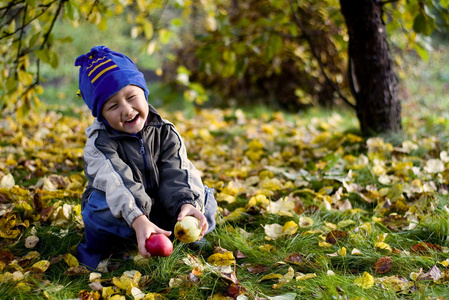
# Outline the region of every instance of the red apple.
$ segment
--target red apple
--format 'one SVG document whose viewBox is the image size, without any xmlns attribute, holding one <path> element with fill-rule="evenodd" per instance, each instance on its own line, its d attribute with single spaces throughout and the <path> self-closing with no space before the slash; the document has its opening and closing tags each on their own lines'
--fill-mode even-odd
<svg viewBox="0 0 449 300">
<path fill-rule="evenodd" d="M 145 245 L 148 252 L 153 256 L 159 256 L 166 257 L 170 255 L 172 253 L 173 249 L 173 244 L 171 240 L 166 236 L 162 234 L 158 233 L 160 234 L 155 233 L 157 234 L 152 234 L 146 241 Z"/>
</svg>

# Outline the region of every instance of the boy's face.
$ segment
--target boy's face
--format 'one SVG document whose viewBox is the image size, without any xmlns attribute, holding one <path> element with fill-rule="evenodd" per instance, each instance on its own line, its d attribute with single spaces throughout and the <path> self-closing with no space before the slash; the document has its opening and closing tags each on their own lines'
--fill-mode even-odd
<svg viewBox="0 0 449 300">
<path fill-rule="evenodd" d="M 141 131 L 145 124 L 149 113 L 149 107 L 143 90 L 139 87 L 132 85 L 128 85 L 121 90 L 106 101 L 102 108 L 102 115 L 112 128 L 119 131 L 131 134 Z"/>
</svg>

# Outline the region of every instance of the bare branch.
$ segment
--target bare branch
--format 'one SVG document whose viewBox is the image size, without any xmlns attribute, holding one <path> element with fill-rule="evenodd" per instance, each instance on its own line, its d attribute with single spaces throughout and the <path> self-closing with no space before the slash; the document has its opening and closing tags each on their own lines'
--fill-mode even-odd
<svg viewBox="0 0 449 300">
<path fill-rule="evenodd" d="M 162 15 L 164 11 L 168 5 L 169 0 L 165 0 L 164 3 L 163 7 L 158 17 L 158 19 L 153 22 L 155 30 L 156 29 L 158 28 L 158 25 L 162 17 Z"/>
<path fill-rule="evenodd" d="M 0 11 L 6 11 L 3 14 L 2 18 L 4 18 L 7 14 L 9 10 L 13 8 L 13 7 L 17 5 L 26 2 L 22 0 L 18 0 L 20 1 L 12 1 L 8 3 L 9 4 L 3 7 L 0 7 Z"/>
<path fill-rule="evenodd" d="M 86 15 L 86 20 L 88 20 L 94 9 L 98 4 L 99 2 L 99 0 L 95 0 L 87 16 Z"/>
<path fill-rule="evenodd" d="M 48 41 L 57 19 L 59 16 L 64 6 L 64 3 L 69 0 L 59 0 L 59 2 L 57 10 L 53 18 L 49 28 L 45 35 L 44 36 L 44 40 L 42 44 L 41 45 L 41 49 L 43 49 Z"/>
<path fill-rule="evenodd" d="M 44 49 L 47 43 L 56 22 L 64 6 L 64 3 L 68 1 L 69 0 L 59 0 L 58 7 L 56 12 L 53 18 L 49 28 L 47 32 L 46 32 L 44 36 L 44 40 L 41 45 L 40 49 Z M 26 95 L 29 91 L 37 85 L 39 84 L 40 80 L 40 59 L 37 59 L 36 62 L 37 71 L 36 74 L 36 78 L 34 82 L 22 93 L 22 96 Z"/>
<path fill-rule="evenodd" d="M 16 34 L 17 32 L 21 31 L 29 25 L 35 20 L 39 18 L 40 16 L 44 14 L 51 5 L 57 1 L 55 0 L 49 4 L 41 7 L 45 8 L 38 14 L 37 14 L 31 19 L 26 23 L 23 23 L 21 27 L 19 27 L 13 32 L 6 33 L 2 36 L 0 36 L 0 40 Z"/>
<path fill-rule="evenodd" d="M 22 24 L 20 34 L 18 41 L 18 45 L 16 62 L 15 73 L 16 71 L 16 76 L 18 76 L 18 68 L 21 55 L 21 52 L 23 35 L 25 31 L 25 26 L 23 25 L 25 22 L 27 15 L 27 13 L 28 5 L 26 4 L 23 11 L 22 22 Z"/>
<path fill-rule="evenodd" d="M 2 27 L 5 26 L 9 26 L 14 19 L 19 15 L 24 8 L 24 6 L 20 8 L 16 8 L 15 11 L 10 11 L 8 8 L 5 12 L 2 17 L 2 21 L 5 21 L 3 22 L 2 23 Z M 10 17 L 6 20 L 6 16 Z"/>
<path fill-rule="evenodd" d="M 289 0 L 290 7 L 296 23 L 300 29 L 303 33 L 303 37 L 305 38 L 309 45 L 313 56 L 317 61 L 319 65 L 321 72 L 325 78 L 327 82 L 331 85 L 334 90 L 345 103 L 351 107 L 355 109 L 355 105 L 348 100 L 341 92 L 336 83 L 333 82 L 328 75 L 325 70 L 322 61 L 315 48 L 313 44 L 312 39 L 307 33 L 304 28 L 293 6 L 293 4 L 292 0 Z"/>
</svg>

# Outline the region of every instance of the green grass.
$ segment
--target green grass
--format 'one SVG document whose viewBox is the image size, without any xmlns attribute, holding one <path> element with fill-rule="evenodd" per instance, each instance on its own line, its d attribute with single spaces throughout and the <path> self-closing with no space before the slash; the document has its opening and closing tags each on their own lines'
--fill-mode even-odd
<svg viewBox="0 0 449 300">
<path fill-rule="evenodd" d="M 449 248 L 449 232 L 448 215 L 449 197 L 444 191 L 448 176 L 444 172 L 433 177 L 410 174 L 401 178 L 401 182 L 408 183 L 414 179 L 432 183 L 441 188 L 436 194 L 412 193 L 409 204 L 417 204 L 420 223 L 415 229 L 407 231 L 393 229 L 373 220 L 373 216 L 382 217 L 382 211 L 377 202 L 368 203 L 356 192 L 343 194 L 358 211 L 320 210 L 304 213 L 315 222 L 310 228 L 299 228 L 297 234 L 268 241 L 263 226 L 267 224 L 283 224 L 291 219 L 297 224 L 301 215 L 283 216 L 266 213 L 265 208 L 257 207 L 232 221 L 224 222 L 224 216 L 219 215 L 220 225 L 205 238 L 214 246 L 243 253 L 246 257 L 237 259 L 233 266 L 242 291 L 249 299 L 264 298 L 295 293 L 299 299 L 428 299 L 449 298 L 447 279 L 438 284 L 431 281 L 418 281 L 411 291 L 401 293 L 379 285 L 366 290 L 353 283 L 366 271 L 378 279 L 387 276 L 401 276 L 410 281 L 410 274 L 421 269 L 426 272 L 435 264 L 449 258 L 448 252 L 430 252 L 424 255 L 408 255 L 410 248 L 421 241 Z M 345 157 L 330 155 L 339 152 L 357 157 L 361 154 L 369 155 L 363 142 L 340 142 L 349 133 L 358 134 L 358 126 L 354 112 L 340 108 L 335 110 L 311 109 L 298 113 L 280 113 L 267 107 L 256 107 L 230 111 L 207 111 L 205 116 L 195 111 L 191 105 L 185 104 L 171 87 L 154 83 L 150 89 L 152 100 L 161 106 L 168 104 L 185 113 L 179 122 L 169 109 L 167 115 L 183 129 L 190 146 L 188 150 L 200 167 L 206 179 L 220 193 L 229 181 L 237 181 L 247 189 L 232 204 L 220 203 L 220 207 L 230 212 L 245 206 L 251 196 L 257 192 L 256 186 L 260 180 L 250 185 L 246 180 L 265 171 L 268 165 L 296 174 L 301 170 L 307 172 L 308 188 L 316 192 L 329 190 L 333 193 L 342 186 L 341 179 L 352 167 Z M 58 173 L 67 177 L 75 173 L 82 174 L 82 158 L 55 163 L 49 159 L 39 160 L 36 151 L 45 151 L 57 157 L 62 150 L 72 147 L 73 140 L 82 140 L 83 132 L 76 126 L 87 126 L 83 101 L 76 97 L 77 71 L 72 65 L 76 56 L 87 51 L 95 44 L 108 44 L 114 37 L 114 31 L 99 32 L 86 25 L 77 29 L 74 45 L 61 47 L 59 51 L 65 55 L 58 70 L 42 69 L 43 75 L 48 78 L 42 100 L 67 118 L 54 117 L 51 121 L 61 125 L 67 124 L 67 131 L 44 139 L 43 146 L 33 140 L 35 133 L 43 124 L 29 122 L 23 132 L 26 138 L 20 139 L 5 126 L 0 129 L 2 133 L 0 143 L 4 149 L 0 158 L 0 166 L 3 173 L 12 172 L 18 186 L 33 190 L 38 178 Z M 448 149 L 449 118 L 448 111 L 449 65 L 443 48 L 431 54 L 429 63 L 420 62 L 413 56 L 406 57 L 401 84 L 404 134 L 384 136 L 384 141 L 399 147 L 403 141 L 412 140 L 420 145 L 406 158 L 397 154 L 384 157 L 388 167 L 402 159 L 412 162 L 414 167 L 420 168 L 426 159 L 438 157 L 440 151 Z M 135 251 L 127 254 L 128 260 L 120 256 L 111 258 L 111 271 L 102 274 L 103 284 L 109 286 L 113 277 L 120 277 L 125 271 L 136 270 L 150 277 L 139 287 L 146 292 L 161 293 L 170 299 L 206 299 L 216 294 L 229 292 L 231 281 L 217 271 L 206 267 L 202 274 L 190 282 L 188 275 L 192 268 L 183 263 L 188 254 L 198 257 L 205 267 L 213 248 L 194 250 L 176 241 L 173 254 L 166 258 L 154 258 L 142 264 L 133 262 Z M 38 251 L 42 260 L 49 260 L 67 253 L 76 254 L 76 246 L 83 237 L 83 230 L 73 223 L 57 226 L 48 222 L 33 222 L 18 239 L 5 239 L 1 241 L 1 249 L 8 249 L 19 259 L 31 251 Z M 51 265 L 41 278 L 28 275 L 22 282 L 0 282 L 0 299 L 46 299 L 44 292 L 52 299 L 76 299 L 81 290 L 91 291 L 88 275 L 68 276 L 64 274 L 68 267 L 63 260 Z M 335 224 L 352 219 L 354 224 L 343 228 L 350 236 L 328 248 L 318 246 L 322 239 L 319 233 L 306 233 L 311 230 L 326 230 L 325 222 Z M 319 206 L 321 198 L 301 187 L 273 191 L 272 201 L 291 195 L 305 207 Z M 139 55 L 140 42 L 123 39 L 114 44 L 119 51 L 126 51 L 143 63 L 144 68 L 155 69 L 158 65 L 154 58 Z M 286 275 L 291 267 L 296 272 L 317 274 L 315 278 L 301 281 L 292 280 L 278 289 L 272 287 L 276 280 L 259 280 L 271 273 Z M 380 185 L 371 163 L 364 168 L 354 168 L 354 183 L 364 187 L 371 185 L 390 190 L 391 185 Z M 260 160 L 251 163 L 245 155 L 248 142 L 256 138 L 264 141 L 267 146 Z M 374 263 L 382 256 L 392 256 L 392 270 L 385 274 L 375 274 Z M 385 243 L 403 252 L 398 255 L 374 248 L 378 235 L 388 233 Z M 42 241 L 33 249 L 24 248 L 25 238 L 34 232 Z M 66 203 L 79 203 L 77 198 L 56 196 L 44 203 L 52 205 L 60 199 Z M 330 138 L 321 143 L 312 143 L 313 134 L 330 132 Z M 299 161 L 281 160 L 283 150 L 290 150 Z M 291 254 L 300 254 L 305 262 L 295 263 L 285 261 Z M 264 273 L 251 273 L 247 267 L 263 265 L 268 268 Z M 197 133 L 202 128 L 211 132 L 211 140 L 205 140 Z M 372 223 L 372 231 L 365 233 L 356 229 L 365 223 Z M 261 129 L 265 124 L 275 128 L 273 135 L 264 133 Z M 64 25 L 55 32 L 59 38 L 74 32 L 64 32 Z M 426 198 L 434 204 L 420 206 L 417 200 Z M 129 28 L 120 22 L 114 29 L 126 32 Z M 343 246 L 347 249 L 347 256 L 334 255 Z M 437 144 L 436 150 L 424 147 L 431 140 Z M 170 287 L 169 282 L 176 278 L 181 279 L 181 284 Z M 40 173 L 27 168 L 30 163 L 40 167 Z M 2 273 L 17 271 L 11 266 L 6 266 Z M 238 125 L 242 112 L 248 120 Z M 19 214 L 23 218 L 31 217 L 22 209 Z M 6 146 L 14 147 L 14 153 L 8 153 Z M 362 255 L 350 254 L 355 247 Z M 32 206 L 34 198 L 23 200 Z M 280 172 L 273 177 L 285 179 Z M 326 165 L 327 170 L 320 169 L 319 164 Z M 331 270 L 336 274 L 330 277 L 327 270 Z M 266 245 L 271 245 L 273 250 L 268 252 Z M 201 152 L 209 146 L 212 150 Z M 74 115 L 77 121 L 69 121 Z M 78 138 L 72 137 L 78 131 Z"/>
</svg>

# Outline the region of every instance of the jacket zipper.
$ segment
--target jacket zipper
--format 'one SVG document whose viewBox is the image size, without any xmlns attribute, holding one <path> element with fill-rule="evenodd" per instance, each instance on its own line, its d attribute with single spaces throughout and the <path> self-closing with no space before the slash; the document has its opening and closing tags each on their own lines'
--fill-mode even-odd
<svg viewBox="0 0 449 300">
<path fill-rule="evenodd" d="M 145 151 L 143 140 L 142 138 L 139 138 L 140 148 L 140 152 L 143 156 L 146 152 Z"/>
<path fill-rule="evenodd" d="M 147 174 L 150 174 L 148 159 L 147 158 L 143 140 L 142 138 L 139 138 L 140 148 L 140 154 L 142 155 L 144 162 L 145 174 L 145 178 L 146 184 L 148 188 L 151 188 L 151 183 L 149 179 Z"/>
</svg>

